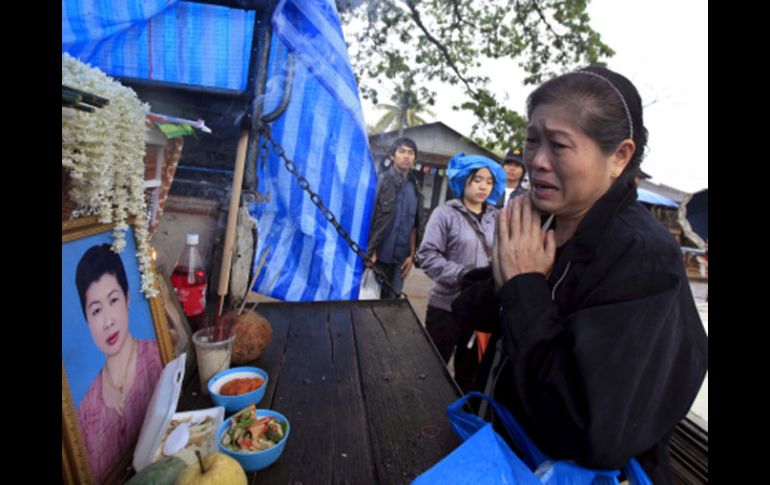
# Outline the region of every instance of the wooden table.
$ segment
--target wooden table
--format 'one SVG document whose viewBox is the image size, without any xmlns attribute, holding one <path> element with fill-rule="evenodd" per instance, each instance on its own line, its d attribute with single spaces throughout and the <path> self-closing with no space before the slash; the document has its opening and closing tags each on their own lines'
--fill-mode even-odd
<svg viewBox="0 0 770 485">
<path fill-rule="evenodd" d="M 250 483 L 301 484 L 354 483 L 407 484 L 459 445 L 445 412 L 446 406 L 459 397 L 461 393 L 407 300 L 396 300 L 260 304 L 258 310 L 270 321 L 273 331 L 272 342 L 264 354 L 251 364 L 266 370 L 270 376 L 265 396 L 257 407 L 278 410 L 290 420 L 292 428 L 284 453 L 273 466 L 249 476 Z M 210 398 L 200 393 L 197 375 L 180 398 L 179 411 L 212 407 Z"/>
</svg>

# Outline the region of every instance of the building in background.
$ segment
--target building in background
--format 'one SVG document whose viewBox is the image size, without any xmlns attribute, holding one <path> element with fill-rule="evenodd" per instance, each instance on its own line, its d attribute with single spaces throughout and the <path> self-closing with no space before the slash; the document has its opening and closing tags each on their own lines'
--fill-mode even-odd
<svg viewBox="0 0 770 485">
<path fill-rule="evenodd" d="M 448 187 L 448 179 L 446 175 L 446 170 L 449 160 L 459 152 L 485 156 L 502 164 L 502 158 L 472 141 L 470 139 L 441 122 L 432 123 L 405 128 L 400 136 L 397 130 L 369 136 L 369 144 L 378 173 L 389 166 L 387 155 L 392 143 L 401 136 L 410 138 L 415 141 L 418 149 L 417 159 L 413 168 L 423 187 L 424 205 L 423 210 L 431 211 L 440 204 L 454 197 Z"/>
</svg>

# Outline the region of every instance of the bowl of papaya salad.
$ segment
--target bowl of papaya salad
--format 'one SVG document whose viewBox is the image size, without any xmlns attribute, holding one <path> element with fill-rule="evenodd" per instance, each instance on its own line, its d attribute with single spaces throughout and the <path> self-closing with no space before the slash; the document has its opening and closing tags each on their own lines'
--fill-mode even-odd
<svg viewBox="0 0 770 485">
<path fill-rule="evenodd" d="M 288 419 L 280 413 L 272 410 L 258 409 L 251 403 L 247 408 L 243 409 L 224 421 L 217 429 L 217 442 L 220 451 L 234 458 L 239 462 L 246 472 L 252 472 L 264 469 L 273 464 L 281 456 L 291 429 Z"/>
</svg>

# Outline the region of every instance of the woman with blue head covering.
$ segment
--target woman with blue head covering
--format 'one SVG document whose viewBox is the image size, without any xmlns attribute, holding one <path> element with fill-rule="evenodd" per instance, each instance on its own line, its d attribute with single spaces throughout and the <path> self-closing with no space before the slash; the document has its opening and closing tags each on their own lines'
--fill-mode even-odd
<svg viewBox="0 0 770 485">
<path fill-rule="evenodd" d="M 457 198 L 449 200 L 435 209 L 430 217 L 416 258 L 424 272 L 433 280 L 425 322 L 427 330 L 443 359 L 447 364 L 454 352 L 455 379 L 465 392 L 472 386 L 478 362 L 475 348 L 468 349 L 467 345 L 474 333 L 471 327 L 463 328 L 451 310 L 451 303 L 461 290 L 460 282 L 463 276 L 472 269 L 489 266 L 491 250 L 494 244 L 495 219 L 498 211 L 494 205 L 498 198 L 503 194 L 506 183 L 506 174 L 499 163 L 486 157 L 459 153 L 449 161 L 447 173 L 451 190 Z"/>
</svg>

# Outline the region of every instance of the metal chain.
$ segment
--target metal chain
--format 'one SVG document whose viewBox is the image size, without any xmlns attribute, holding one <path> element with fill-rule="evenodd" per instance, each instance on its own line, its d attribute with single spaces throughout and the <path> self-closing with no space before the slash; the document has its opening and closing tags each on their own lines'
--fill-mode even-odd
<svg viewBox="0 0 770 485">
<path fill-rule="evenodd" d="M 264 138 L 260 137 L 257 142 L 254 156 L 255 160 L 255 170 L 261 163 L 261 168 L 264 170 L 268 157 L 270 151 L 267 142 Z M 242 197 L 243 202 L 250 202 L 254 201 L 258 203 L 264 201 L 261 193 L 257 190 L 256 183 L 253 187 L 243 188 Z"/>
<path fill-rule="evenodd" d="M 261 137 L 259 145 L 259 157 L 262 163 L 262 169 L 264 170 L 268 157 L 269 153 L 269 149 L 267 140 L 265 137 Z"/>
<path fill-rule="evenodd" d="M 266 141 L 264 146 L 266 150 L 268 143 L 274 154 L 282 159 L 288 172 L 294 176 L 300 188 L 309 194 L 310 199 L 322 214 L 327 221 L 334 227 L 337 232 L 348 244 L 353 252 L 357 255 L 364 261 L 366 266 L 372 269 L 375 274 L 376 279 L 381 286 L 386 286 L 392 294 L 397 294 L 401 299 L 407 296 L 402 292 L 396 292 L 387 277 L 379 270 L 374 266 L 374 262 L 368 257 L 358 243 L 352 240 L 348 232 L 337 220 L 335 216 L 325 205 L 318 194 L 311 189 L 308 180 L 303 176 L 298 173 L 296 164 L 286 157 L 285 151 L 281 145 L 272 138 L 270 129 L 267 124 L 263 124 L 258 131 Z"/>
</svg>

